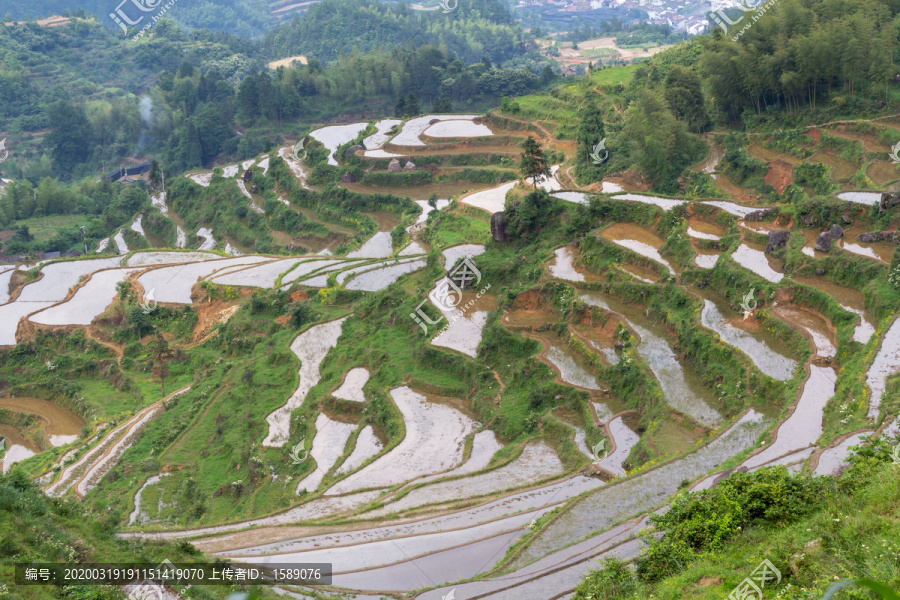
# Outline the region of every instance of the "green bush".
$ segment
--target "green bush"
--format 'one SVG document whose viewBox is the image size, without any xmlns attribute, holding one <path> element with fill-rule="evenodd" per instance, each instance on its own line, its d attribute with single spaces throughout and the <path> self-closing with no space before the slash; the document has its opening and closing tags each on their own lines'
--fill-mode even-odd
<svg viewBox="0 0 900 600">
<path fill-rule="evenodd" d="M 685 171 L 683 176 L 684 180 L 683 193 L 686 197 L 693 198 L 725 198 L 726 194 L 717 188 L 714 180 L 710 174 L 692 171 Z"/>
<path fill-rule="evenodd" d="M 746 141 L 743 135 L 732 133 L 726 137 L 726 151 L 721 163 L 724 171 L 735 184 L 746 186 L 754 186 L 761 185 L 768 171 L 768 163 L 750 156 L 744 149 Z"/>
<path fill-rule="evenodd" d="M 507 222 L 507 230 L 513 237 L 533 238 L 543 227 L 548 226 L 560 207 L 558 202 L 542 189 L 530 192 L 517 206 L 511 206 L 505 211 Z"/>
<path fill-rule="evenodd" d="M 601 568 L 590 572 L 576 587 L 574 599 L 583 600 L 591 598 L 601 600 L 614 600 L 628 597 L 635 591 L 636 585 L 635 579 L 631 570 L 625 562 L 615 557 L 603 557 Z"/>
<path fill-rule="evenodd" d="M 895 289 L 900 290 L 900 246 L 894 252 L 892 259 L 892 263 L 888 278 L 888 281 Z"/>
<path fill-rule="evenodd" d="M 367 185 L 372 185 L 398 187 L 406 187 L 411 186 L 426 185 L 433 182 L 433 176 L 430 170 L 419 170 L 415 171 L 394 173 L 385 171 L 375 171 L 365 174 L 361 181 Z"/>
<path fill-rule="evenodd" d="M 864 149 L 861 142 L 857 140 L 850 140 L 825 134 L 820 135 L 819 147 L 823 150 L 829 151 L 848 161 L 858 163 L 862 160 Z"/>
<path fill-rule="evenodd" d="M 438 181 L 467 181 L 475 183 L 488 183 L 497 184 L 513 180 L 519 177 L 514 171 L 498 169 L 483 169 L 465 168 L 461 170 L 438 176 Z"/>
<path fill-rule="evenodd" d="M 648 547 L 636 561 L 638 578 L 645 582 L 654 582 L 677 573 L 688 565 L 699 554 L 717 549 L 743 529 L 754 524 L 777 524 L 788 523 L 816 509 L 829 487 L 829 481 L 806 476 L 792 476 L 785 467 L 764 467 L 754 473 L 736 473 L 710 490 L 678 496 L 670 504 L 670 510 L 664 514 L 651 516 L 650 522 L 663 536 L 658 539 L 649 534 L 644 537 Z"/>
<path fill-rule="evenodd" d="M 780 152 L 789 154 L 802 158 L 806 158 L 812 154 L 813 138 L 804 134 L 801 130 L 788 130 L 780 132 L 776 135 L 772 136 L 772 139 L 763 142 L 763 146 Z"/>
<path fill-rule="evenodd" d="M 817 163 L 808 163 L 804 162 L 794 168 L 794 182 L 800 186 L 813 188 L 818 195 L 826 195 L 838 187 L 831 180 L 829 176 L 830 167 L 826 165 Z"/>
</svg>

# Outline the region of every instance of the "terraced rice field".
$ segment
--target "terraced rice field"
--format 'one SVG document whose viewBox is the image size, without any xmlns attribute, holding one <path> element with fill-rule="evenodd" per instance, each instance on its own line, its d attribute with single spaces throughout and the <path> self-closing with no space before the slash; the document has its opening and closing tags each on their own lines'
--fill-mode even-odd
<svg viewBox="0 0 900 600">
<path fill-rule="evenodd" d="M 627 223 L 616 223 L 604 229 L 600 235 L 606 239 L 616 244 L 663 265 L 670 273 L 674 273 L 673 266 L 658 253 L 664 241 L 643 228 Z"/>
<path fill-rule="evenodd" d="M 328 164 L 336 166 L 338 165 L 335 154 L 338 147 L 352 140 L 367 127 L 367 123 L 354 123 L 354 124 L 331 126 L 318 129 L 310 133 L 311 137 L 321 142 L 329 152 L 328 159 Z"/>
<path fill-rule="evenodd" d="M 897 169 L 897 166 L 887 161 L 874 161 L 868 168 L 866 172 L 867 176 L 878 186 L 884 186 L 900 179 L 900 173 Z"/>
<path fill-rule="evenodd" d="M 615 194 L 612 198 L 616 200 L 626 200 L 645 203 L 660 207 L 664 210 L 670 210 L 675 207 L 684 204 L 685 200 L 677 200 L 655 196 L 631 193 Z"/>
<path fill-rule="evenodd" d="M 437 120 L 470 121 L 480 115 L 428 115 L 408 120 L 405 122 L 399 134 L 389 141 L 391 145 L 413 147 L 427 145 L 421 139 L 421 134 L 432 125 L 431 121 Z"/>
<path fill-rule="evenodd" d="M 418 598 L 446 598 L 452 589 L 461 597 L 564 598 L 600 556 L 635 557 L 641 543 L 629 537 L 689 481 L 695 490 L 709 488 L 723 476 L 718 466 L 741 452 L 749 454 L 738 466 L 749 470 L 780 463 L 795 471 L 806 465 L 825 475 L 840 471 L 859 432 L 820 446 L 827 404 L 835 392 L 838 344 L 833 325 L 820 314 L 783 300 L 768 313 L 807 341 L 816 361 L 804 365 L 715 294 L 683 283 L 691 268 L 660 252 L 664 241 L 645 227 L 621 222 L 594 233 L 654 262 L 674 276 L 666 284 L 690 291 L 697 303 L 697 327 L 723 348 L 736 351 L 743 368 L 777 382 L 804 381 L 780 422 L 753 409 L 729 412 L 678 343 L 675 333 L 654 315 L 597 288 L 610 280 L 654 283 L 659 275 L 634 265 L 612 265 L 606 278 L 581 264 L 578 240 L 553 240 L 536 276 L 547 290 L 571 285 L 576 298 L 593 309 L 583 320 L 552 328 L 559 316 L 541 308 L 509 308 L 519 297 L 477 293 L 482 284 L 456 295 L 435 281 L 415 283 L 443 318 L 426 332 L 430 361 L 446 356 L 467 366 L 481 360 L 493 326 L 538 341 L 540 350 L 525 358 L 536 368 L 553 370 L 554 384 L 576 389 L 588 417 L 556 416 L 568 427 L 564 443 L 578 458 L 577 470 L 549 438 L 506 439 L 476 416 L 466 395 L 442 396 L 414 377 L 386 386 L 364 351 L 344 363 L 333 363 L 358 317 L 326 305 L 330 319 L 298 329 L 289 348 L 298 361 L 297 386 L 266 418 L 263 447 L 308 450 L 311 468 L 291 481 L 271 479 L 266 485 L 284 485 L 292 499 L 281 513 L 187 530 L 140 531 L 141 526 L 162 525 L 146 498 L 159 498 L 170 476 L 154 468 L 135 484 L 130 536 L 184 538 L 220 556 L 259 564 L 319 560 L 341 564 L 333 582 L 371 598 L 388 589 L 402 595 L 428 587 Z M 39 279 L 26 284 L 11 302 L 12 270 L 0 271 L 0 344 L 14 345 L 25 326 L 88 328 L 115 298 L 116 284 L 131 276 L 160 303 L 199 304 L 198 283 L 226 288 L 285 289 L 303 300 L 328 284 L 329 273 L 348 291 L 372 294 L 425 267 L 425 241 L 394 249 L 389 232 L 396 219 L 345 256 L 223 256 L 211 252 L 218 244 L 239 252 L 230 237 L 201 225 L 191 252 L 152 251 L 117 257 L 44 264 Z M 746 240 L 735 249 L 702 250 L 693 261 L 707 270 L 723 264 L 782 286 L 795 281 L 826 293 L 857 318 L 852 340 L 869 346 L 872 363 L 864 370 L 871 419 L 878 419 L 889 376 L 900 369 L 900 321 L 875 323 L 861 293 L 815 278 L 801 279 Z M 49 495 L 90 495 L 164 406 L 160 400 L 80 446 L 45 487 Z M 490 129 L 466 116 L 431 115 L 407 121 L 392 140 L 389 133 L 400 121 L 384 119 L 365 143 L 367 150 L 423 147 L 430 138 L 480 136 Z M 672 423 L 650 433 L 606 387 L 602 366 L 635 362 L 644 370 Z M 494 242 L 438 247 L 446 270 L 468 256 L 488 273 L 499 269 Z M 703 211 L 688 220 L 686 234 L 697 249 L 722 241 L 726 229 Z M 394 411 L 403 432 L 390 439 L 376 422 L 331 412 L 331 404 L 364 413 L 381 404 Z M 681 446 L 658 464 L 634 472 L 632 450 L 677 437 Z M 608 181 L 613 201 L 640 202 L 668 211 L 691 200 L 628 192 Z M 458 199 L 490 213 L 502 211 L 511 182 Z M 324 128 L 312 134 L 332 150 L 362 131 L 363 123 Z M 731 201 L 704 201 L 732 223 L 761 208 Z M 12 443 L 2 468 L 37 451 L 5 425 L 0 433 Z M 311 440 L 292 435 L 291 414 L 298 408 L 313 410 Z M 588 191 L 561 190 L 555 177 L 541 184 L 567 205 L 586 202 Z M 558 507 L 561 513 L 532 533 L 518 554 L 507 559 L 506 551 L 531 529 L 531 523 Z M 502 366 L 481 363 L 485 382 L 500 387 L 494 406 L 504 402 Z M 884 261 L 872 246 L 856 244 L 851 234 L 841 244 L 844 250 Z M 417 199 L 422 214 L 403 223 L 414 236 L 431 210 L 423 196 Z M 881 200 L 879 191 L 867 190 L 839 198 L 872 206 Z M 714 148 L 710 158 L 694 168 L 713 171 L 722 155 Z M 222 169 L 231 178 L 258 161 L 254 159 Z M 741 235 L 769 229 L 769 223 L 747 223 Z M 759 145 L 750 151 L 769 160 L 784 159 Z M 171 211 L 161 195 L 152 203 L 163 215 Z M 306 173 L 298 162 L 290 166 L 301 182 Z M 760 446 L 760 436 L 771 427 L 770 442 Z M 609 452 L 594 456 L 600 438 Z M 143 235 L 140 216 L 129 227 Z M 76 443 L 69 431 L 55 441 Z M 124 243 L 121 232 L 108 243 Z M 488 573 L 502 563 L 504 574 Z M 630 336 L 632 346 L 615 343 Z M 189 178 L 208 182 L 204 173 Z"/>
<path fill-rule="evenodd" d="M 858 169 L 857 165 L 853 163 L 826 152 L 818 152 L 807 159 L 808 162 L 823 164 L 831 168 L 830 172 L 830 176 L 833 181 L 841 181 L 849 179 Z"/>
</svg>

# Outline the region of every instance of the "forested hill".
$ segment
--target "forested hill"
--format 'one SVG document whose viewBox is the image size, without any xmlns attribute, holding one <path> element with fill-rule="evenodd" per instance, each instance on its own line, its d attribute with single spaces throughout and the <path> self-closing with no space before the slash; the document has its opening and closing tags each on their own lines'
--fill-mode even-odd
<svg viewBox="0 0 900 600">
<path fill-rule="evenodd" d="M 710 95 L 716 99 L 716 104 L 735 122 L 743 113 L 760 114 L 807 106 L 815 110 L 857 106 L 874 85 L 881 91 L 881 100 L 888 101 L 888 82 L 893 80 L 896 72 L 898 33 L 897 14 L 900 4 L 897 0 L 862 0 L 851 2 L 803 2 L 799 0 L 782 0 L 775 11 L 763 16 L 735 40 L 745 23 L 738 24 L 727 36 L 716 35 L 716 43 L 709 46 L 700 63 L 702 72 L 708 82 Z"/>
<path fill-rule="evenodd" d="M 450 12 L 413 10 L 407 4 L 388 4 L 371 0 L 326 0 L 312 6 L 302 18 L 296 17 L 291 23 L 278 26 L 265 36 L 264 49 L 267 55 L 278 57 L 300 54 L 309 54 L 326 60 L 336 58 L 341 52 L 348 53 L 354 47 L 361 51 L 410 44 L 414 47 L 422 43 L 441 47 L 467 64 L 479 61 L 485 56 L 498 63 L 521 55 L 527 47 L 521 28 L 500 0 L 459 0 L 458 6 Z"/>
<path fill-rule="evenodd" d="M 190 29 L 204 28 L 216 31 L 221 31 L 244 37 L 260 37 L 271 25 L 272 20 L 269 14 L 268 0 L 191 0 L 187 2 L 176 2 L 168 13 L 180 26 Z M 66 0 L 5 0 L 0 7 L 0 17 L 5 17 L 6 21 L 14 20 L 18 21 L 43 18 L 53 15 L 92 14 L 101 18 L 104 26 L 111 28 L 117 27 L 108 15 L 116 9 L 121 0 L 80 0 L 73 2 Z M 157 2 L 144 2 L 148 6 L 157 6 Z"/>
<path fill-rule="evenodd" d="M 26 178 L 34 182 L 48 176 L 69 179 L 95 174 L 138 150 L 143 124 L 136 97 L 154 88 L 160 72 L 174 74 L 182 62 L 199 65 L 221 78 L 240 80 L 264 66 L 264 60 L 249 58 L 257 54 L 256 45 L 249 40 L 203 30 L 186 35 L 166 18 L 157 23 L 155 39 L 135 43 L 118 38 L 92 18 L 77 18 L 65 25 L 49 28 L 32 23 L 0 28 L 0 139 L 8 138 L 8 147 L 14 148 L 8 161 L 2 163 L 5 177 Z M 196 101 L 188 98 L 191 107 Z"/>
<path fill-rule="evenodd" d="M 481 109 L 495 104 L 501 96 L 522 95 L 548 83 L 553 73 L 542 73 L 552 63 L 535 52 L 535 44 L 497 0 L 463 0 L 451 14 L 357 0 L 331 0 L 278 28 L 264 40 L 253 40 L 207 29 L 183 30 L 175 21 L 179 11 L 173 10 L 155 24 L 149 34 L 136 41 L 82 11 L 66 23 L 48 27 L 32 22 L 0 27 L 0 139 L 8 137 L 14 156 L 2 166 L 5 177 L 26 178 L 35 184 L 44 177 L 72 180 L 106 171 L 131 154 L 156 156 L 177 169 L 202 166 L 219 156 L 242 157 L 258 155 L 274 137 L 273 132 L 346 114 L 391 114 L 399 98 L 415 94 L 430 104 L 441 99 L 443 109 Z M 310 65 L 273 72 L 265 67 L 269 61 L 297 54 L 307 55 Z M 146 96 L 150 114 L 142 120 L 138 105 L 140 96 Z M 256 126 L 266 131 L 262 137 L 252 130 Z"/>
<path fill-rule="evenodd" d="M 421 110 L 480 111 L 497 104 L 502 96 L 519 96 L 555 85 L 549 63 L 529 48 L 533 42 L 495 0 L 462 0 L 453 13 L 412 11 L 404 7 L 361 0 L 326 0 L 301 18 L 279 27 L 259 42 L 204 30 L 185 32 L 169 19 L 160 19 L 148 36 L 136 42 L 115 36 L 92 20 L 77 19 L 67 25 L 47 29 L 33 23 L 0 28 L 0 133 L 15 150 L 3 167 L 4 176 L 38 183 L 45 176 L 69 181 L 94 174 L 134 153 L 159 160 L 175 171 L 256 155 L 285 137 L 296 139 L 309 125 L 343 115 L 375 119 L 394 113 L 399 100 L 414 95 Z M 676 189 L 683 169 L 695 159 L 696 141 L 688 135 L 729 128 L 785 128 L 882 114 L 898 95 L 891 58 L 897 55 L 896 0 L 863 0 L 857 3 L 829 4 L 806 0 L 781 0 L 736 41 L 734 34 L 701 36 L 662 53 L 635 69 L 633 82 L 620 90 L 630 111 L 623 124 L 611 113 L 602 118 L 614 135 L 620 127 L 634 143 L 617 151 L 602 167 L 580 164 L 579 176 L 597 179 L 604 169 L 623 170 L 637 166 L 658 192 Z M 306 53 L 311 63 L 273 71 L 264 68 L 268 59 Z M 153 123 L 143 122 L 137 105 L 142 94 L 153 100 Z M 146 146 L 137 146 L 147 132 Z"/>
<path fill-rule="evenodd" d="M 296 52 L 295 49 L 333 59 L 342 48 L 358 47 L 362 50 L 405 43 L 446 43 L 448 49 L 462 58 L 469 56 L 469 39 L 484 45 L 494 61 L 511 57 L 509 49 L 520 41 L 520 28 L 504 3 L 497 0 L 460 0 L 457 7 L 447 14 L 437 10 L 414 10 L 404 3 L 385 3 L 367 0 L 329 0 L 309 7 L 310 17 L 297 13 L 293 21 L 272 29 L 277 20 L 271 10 L 285 2 L 270 2 L 266 0 L 192 0 L 174 4 L 166 14 L 185 30 L 207 29 L 259 40 L 266 34 L 267 47 L 275 54 Z M 96 15 L 104 26 L 112 30 L 118 28 L 108 15 L 116 9 L 118 2 L 113 0 L 79 0 L 75 3 L 64 0 L 5 0 L 0 7 L 0 15 L 7 22 L 39 19 L 55 15 Z M 507 49 L 505 55 L 494 53 L 492 47 L 499 44 Z M 152 6 L 162 5 L 154 0 L 147 0 L 144 4 Z"/>
</svg>

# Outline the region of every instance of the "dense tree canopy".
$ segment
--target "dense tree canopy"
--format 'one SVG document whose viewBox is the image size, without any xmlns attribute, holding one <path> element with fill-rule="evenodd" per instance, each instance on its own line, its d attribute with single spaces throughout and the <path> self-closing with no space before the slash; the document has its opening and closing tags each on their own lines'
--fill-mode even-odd
<svg viewBox="0 0 900 600">
<path fill-rule="evenodd" d="M 602 112 L 594 99 L 592 95 L 588 95 L 579 111 L 578 118 L 579 123 L 576 132 L 576 139 L 578 146 L 576 161 L 577 175 L 595 180 L 602 178 L 600 166 L 594 164 L 591 157 L 594 147 L 605 141 L 606 136 Z"/>
<path fill-rule="evenodd" d="M 26 177 L 34 184 L 47 175 L 67 180 L 110 171 L 132 154 L 155 154 L 168 168 L 183 169 L 202 166 L 218 158 L 248 158 L 266 149 L 271 136 L 237 135 L 239 127 L 282 125 L 286 122 L 316 122 L 344 112 L 388 110 L 401 98 L 416 97 L 420 105 L 400 114 L 414 114 L 430 109 L 450 112 L 507 95 L 521 95 L 554 81 L 551 76 L 536 77 L 549 65 L 535 53 L 523 53 L 522 33 L 502 5 L 488 2 L 477 10 L 467 2 L 441 20 L 407 8 L 353 0 L 347 3 L 333 1 L 276 30 L 261 43 L 199 29 L 186 34 L 168 17 L 157 21 L 150 35 L 136 42 L 121 40 L 93 20 L 76 18 L 71 24 L 50 29 L 33 23 L 0 29 L 0 113 L 10 125 L 4 131 L 23 138 L 31 131 L 51 130 L 42 144 L 18 145 L 3 172 L 7 177 Z M 274 41 L 308 28 L 320 33 L 356 22 L 356 15 L 343 22 L 349 7 L 380 16 L 383 24 L 398 18 L 397 38 L 386 39 L 391 51 L 368 43 L 370 23 L 345 34 L 353 50 L 336 56 L 331 40 L 323 53 L 328 63 L 311 57 L 309 64 L 270 70 L 265 68 L 268 53 L 280 51 Z M 446 47 L 420 43 L 428 39 L 443 44 L 443 36 L 431 34 L 446 26 L 456 37 L 456 48 L 468 48 L 454 57 Z M 47 68 L 66 70 L 67 77 L 40 77 Z M 518 58 L 510 68 L 497 67 L 495 63 L 513 54 Z M 469 26 L 485 28 L 483 44 Z M 113 67 L 131 61 L 133 69 Z M 92 61 L 79 60 L 88 51 Z M 9 145 L 16 146 L 20 139 L 12 138 Z"/>
<path fill-rule="evenodd" d="M 279 26 L 266 35 L 263 45 L 266 54 L 274 58 L 305 53 L 321 60 L 334 60 L 347 48 L 363 51 L 407 45 L 414 47 L 423 44 L 435 46 L 469 64 L 486 56 L 496 63 L 516 57 L 525 49 L 525 36 L 503 3 L 496 0 L 460 0 L 456 9 L 446 14 L 441 11 L 417 11 L 404 4 L 391 4 L 368 0 L 326 0 L 311 6 L 303 17 L 296 17 L 291 23 Z M 335 39 L 344 42 L 336 45 Z"/>
<path fill-rule="evenodd" d="M 801 0 L 782 0 L 735 41 L 718 31 L 701 58 L 701 72 L 719 109 L 735 121 L 746 109 L 760 114 L 774 107 L 817 106 L 818 100 L 840 88 L 850 97 L 872 88 L 883 90 L 896 71 L 891 57 L 897 55 L 897 13 L 900 8 L 894 0 L 861 0 L 857 2 L 805 2 Z"/>
<path fill-rule="evenodd" d="M 677 178 L 684 169 L 701 158 L 703 142 L 690 136 L 684 123 L 676 119 L 659 93 L 654 90 L 648 90 L 631 105 L 626 113 L 626 124 L 618 138 L 616 148 L 621 147 L 629 153 L 632 163 L 654 182 L 657 190 L 672 192 L 677 190 Z"/>
</svg>

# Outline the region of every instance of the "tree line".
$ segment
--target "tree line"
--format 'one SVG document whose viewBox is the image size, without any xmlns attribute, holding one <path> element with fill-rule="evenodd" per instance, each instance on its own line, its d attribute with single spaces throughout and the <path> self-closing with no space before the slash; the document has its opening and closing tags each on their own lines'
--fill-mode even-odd
<svg viewBox="0 0 900 600">
<path fill-rule="evenodd" d="M 505 8 L 494 0 L 477 6 L 466 0 L 449 17 L 362 0 L 328 1 L 305 16 L 275 29 L 265 40 L 255 41 L 208 30 L 183 31 L 169 17 L 157 21 L 150 36 L 135 44 L 118 38 L 82 12 L 68 25 L 48 29 L 32 23 L 0 28 L 0 115 L 9 121 L 4 133 L 12 134 L 13 159 L 2 166 L 5 177 L 27 178 L 34 184 L 46 176 L 70 180 L 116 169 L 123 158 L 132 154 L 156 155 L 174 169 L 199 168 L 219 156 L 229 159 L 249 157 L 267 149 L 272 132 L 287 122 L 321 122 L 336 114 L 380 110 L 388 115 L 399 100 L 413 94 L 421 101 L 421 110 L 470 110 L 473 104 L 526 93 L 551 83 L 559 69 L 535 52 Z M 323 59 L 312 57 L 308 64 L 271 71 L 264 66 L 269 59 L 295 50 L 287 41 L 308 30 L 318 32 Z M 337 53 L 320 36 L 327 31 L 344 37 L 350 49 Z M 375 42 L 370 32 L 383 26 L 394 33 Z M 266 128 L 266 134 L 238 135 L 240 127 Z M 150 100 L 151 116 L 142 116 L 139 104 Z M 29 131 L 49 131 L 46 136 L 32 140 Z M 375 21 L 354 18 L 379 15 Z M 124 90 L 141 91 L 142 99 Z M 444 34 L 456 36 L 448 45 Z M 498 61 L 515 56 L 500 67 Z M 66 76 L 41 77 L 55 72 Z M 93 60 L 81 60 L 88 52 Z"/>
<path fill-rule="evenodd" d="M 354 49 L 365 52 L 379 48 L 424 44 L 438 47 L 446 54 L 469 64 L 487 57 L 494 62 L 502 62 L 516 57 L 526 50 L 530 39 L 499 0 L 460 0 L 452 12 L 415 10 L 405 3 L 392 4 L 369 0 L 325 0 L 311 6 L 303 16 L 295 16 L 291 23 L 277 26 L 264 37 L 262 47 L 267 56 L 275 58 L 301 54 L 311 55 L 321 60 L 333 60 Z"/>
<path fill-rule="evenodd" d="M 772 9 L 763 15 L 734 42 L 733 35 L 748 23 L 752 13 L 732 27 L 727 35 L 718 28 L 706 47 L 700 62 L 700 72 L 707 82 L 716 107 L 735 123 L 747 110 L 760 115 L 783 109 L 818 108 L 829 100 L 839 106 L 855 102 L 858 97 L 878 92 L 886 100 L 887 87 L 897 71 L 893 58 L 897 55 L 898 29 L 897 15 L 900 6 L 892 0 L 861 0 L 849 3 L 811 2 L 799 0 L 780 0 Z"/>
</svg>

